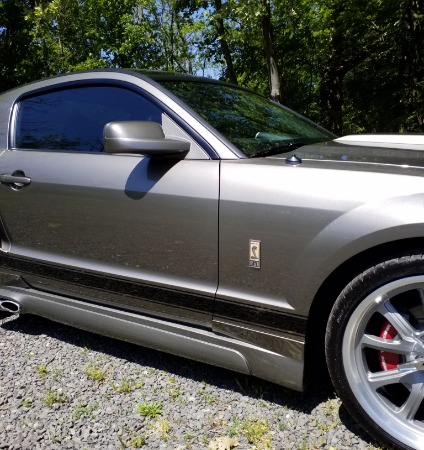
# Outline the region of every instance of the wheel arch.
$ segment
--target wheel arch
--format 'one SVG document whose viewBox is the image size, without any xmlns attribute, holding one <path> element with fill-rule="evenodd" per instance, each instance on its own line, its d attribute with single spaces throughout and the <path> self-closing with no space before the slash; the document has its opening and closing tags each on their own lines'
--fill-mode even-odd
<svg viewBox="0 0 424 450">
<path fill-rule="evenodd" d="M 305 359 L 304 382 L 305 387 L 318 378 L 322 380 L 329 380 L 325 357 L 324 341 L 327 322 L 332 308 L 340 293 L 351 280 L 368 268 L 389 259 L 408 255 L 424 253 L 424 238 L 407 238 L 381 244 L 363 251 L 351 257 L 340 265 L 326 278 L 317 291 L 310 308 L 307 322 L 305 340 Z"/>
</svg>

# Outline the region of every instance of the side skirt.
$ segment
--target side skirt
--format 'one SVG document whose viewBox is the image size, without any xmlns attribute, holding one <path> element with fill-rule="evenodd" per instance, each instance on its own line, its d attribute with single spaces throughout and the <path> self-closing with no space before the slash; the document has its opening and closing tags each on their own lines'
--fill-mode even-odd
<svg viewBox="0 0 424 450">
<path fill-rule="evenodd" d="M 206 330 L 166 321 L 108 307 L 84 302 L 18 286 L 0 286 L 0 302 L 9 301 L 19 305 L 19 312 L 37 315 L 58 322 L 96 333 L 207 363 L 243 373 L 254 375 L 272 382 L 297 390 L 303 390 L 303 359 L 284 356 L 264 348 Z M 299 350 L 303 355 L 303 343 L 299 341 Z"/>
</svg>

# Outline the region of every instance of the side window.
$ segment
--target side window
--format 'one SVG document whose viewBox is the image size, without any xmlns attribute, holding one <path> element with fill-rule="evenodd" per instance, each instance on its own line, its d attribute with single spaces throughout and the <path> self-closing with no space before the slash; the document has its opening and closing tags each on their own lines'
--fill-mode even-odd
<svg viewBox="0 0 424 450">
<path fill-rule="evenodd" d="M 104 124 L 113 121 L 135 120 L 161 122 L 161 109 L 146 98 L 130 90 L 116 86 L 89 86 L 72 88 L 45 93 L 24 99 L 19 103 L 16 121 L 15 148 L 26 149 L 41 149 L 66 151 L 99 152 L 103 151 L 102 137 Z"/>
</svg>

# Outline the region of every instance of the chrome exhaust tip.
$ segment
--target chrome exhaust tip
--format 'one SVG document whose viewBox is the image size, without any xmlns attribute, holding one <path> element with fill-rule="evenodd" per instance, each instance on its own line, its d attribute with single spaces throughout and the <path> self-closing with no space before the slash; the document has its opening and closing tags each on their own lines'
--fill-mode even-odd
<svg viewBox="0 0 424 450">
<path fill-rule="evenodd" d="M 0 310 L 11 313 L 16 314 L 20 313 L 21 309 L 21 306 L 16 302 L 12 300 L 6 299 L 2 299 L 4 300 L 0 300 Z"/>
</svg>

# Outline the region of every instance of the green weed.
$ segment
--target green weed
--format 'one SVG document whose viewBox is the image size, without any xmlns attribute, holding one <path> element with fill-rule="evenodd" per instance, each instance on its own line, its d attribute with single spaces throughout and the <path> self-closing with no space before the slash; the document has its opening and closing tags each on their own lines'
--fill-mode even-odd
<svg viewBox="0 0 424 450">
<path fill-rule="evenodd" d="M 242 433 L 250 443 L 261 449 L 271 449 L 272 447 L 270 430 L 269 425 L 267 420 L 261 419 L 249 419 L 242 422 L 242 428 L 241 426 Z"/>
<path fill-rule="evenodd" d="M 98 409 L 99 404 L 97 402 L 92 405 L 86 405 L 84 402 L 80 401 L 74 410 L 73 417 L 74 419 L 78 420 L 82 417 L 86 416 L 89 417 L 93 417 L 94 415 L 94 411 Z"/>
<path fill-rule="evenodd" d="M 32 404 L 32 400 L 30 399 L 23 399 L 21 402 L 22 406 L 26 407 L 30 407 Z"/>
<path fill-rule="evenodd" d="M 118 385 L 112 382 L 111 385 L 114 390 L 121 393 L 128 393 L 140 388 L 143 386 L 143 382 L 130 378 L 123 378 Z"/>
<path fill-rule="evenodd" d="M 127 441 L 125 441 L 122 437 L 118 435 L 117 437 L 120 444 L 121 449 L 125 449 L 129 448 L 132 449 L 136 449 L 140 448 L 146 444 L 146 438 L 144 435 L 138 436 L 133 436 Z"/>
<path fill-rule="evenodd" d="M 171 390 L 169 393 L 169 394 L 172 399 L 175 399 L 179 397 L 181 393 L 181 389 L 179 388 L 178 388 Z"/>
<path fill-rule="evenodd" d="M 185 441 L 189 441 L 194 439 L 196 436 L 196 435 L 189 433 L 188 433 L 183 436 L 185 437 L 183 437 Z"/>
<path fill-rule="evenodd" d="M 48 374 L 48 370 L 46 365 L 42 364 L 40 364 L 37 369 L 37 374 L 41 377 L 46 377 Z"/>
<path fill-rule="evenodd" d="M 106 376 L 106 371 L 100 368 L 97 364 L 92 363 L 88 363 L 84 368 L 84 372 L 86 376 L 90 379 L 100 382 L 104 381 Z"/>
<path fill-rule="evenodd" d="M 150 403 L 141 403 L 137 405 L 137 412 L 141 415 L 146 416 L 144 417 L 154 418 L 161 415 L 162 413 L 163 406 L 161 402 L 154 402 Z"/>
<path fill-rule="evenodd" d="M 41 400 L 45 405 L 50 406 L 51 406 L 56 403 L 64 403 L 67 399 L 65 394 L 60 391 L 47 390 L 44 394 Z"/>
<path fill-rule="evenodd" d="M 160 439 L 164 441 L 168 441 L 169 437 L 169 433 L 171 432 L 172 428 L 171 424 L 170 423 L 167 419 L 163 419 L 153 423 L 149 424 L 149 428 L 151 428 L 154 432 L 159 434 L 160 435 Z"/>
<path fill-rule="evenodd" d="M 298 450 L 309 450 L 308 439 L 307 437 L 303 437 L 301 444 L 298 446 Z"/>
<path fill-rule="evenodd" d="M 141 448 L 146 442 L 146 437 L 144 436 L 139 436 L 137 437 L 132 437 L 130 441 L 130 444 L 131 448 Z"/>
</svg>

